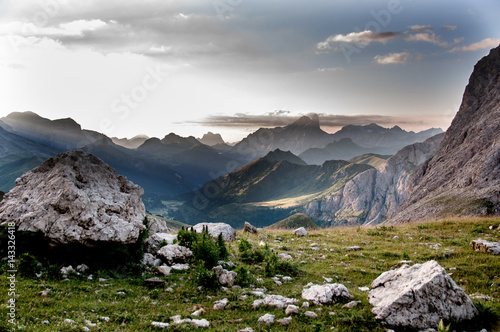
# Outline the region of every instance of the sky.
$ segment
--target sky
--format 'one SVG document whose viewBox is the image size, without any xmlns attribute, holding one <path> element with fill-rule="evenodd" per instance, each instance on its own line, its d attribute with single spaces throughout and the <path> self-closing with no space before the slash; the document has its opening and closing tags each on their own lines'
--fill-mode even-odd
<svg viewBox="0 0 500 332">
<path fill-rule="evenodd" d="M 433 127 L 447 128 L 458 110 L 464 90 L 475 63 L 500 43 L 500 1 L 426 0 L 206 0 L 200 1 L 136 0 L 0 0 L 0 118 L 12 112 L 31 111 L 50 119 L 71 117 L 85 128 L 101 132 L 109 136 L 130 137 L 140 134 L 161 138 L 172 131 L 183 136 L 200 137 L 208 131 L 220 133 L 226 141 L 237 141 L 260 127 L 274 127 L 288 124 L 304 114 L 319 113 L 322 129 L 332 133 L 348 124 L 366 125 L 373 122 L 388 128 L 397 125 L 404 129 L 418 131 Z"/>
</svg>

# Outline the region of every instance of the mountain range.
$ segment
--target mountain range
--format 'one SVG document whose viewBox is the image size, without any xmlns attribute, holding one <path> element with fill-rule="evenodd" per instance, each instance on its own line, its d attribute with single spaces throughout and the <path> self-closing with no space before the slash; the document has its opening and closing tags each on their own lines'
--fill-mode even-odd
<svg viewBox="0 0 500 332">
<path fill-rule="evenodd" d="M 264 226 L 289 216 L 290 212 L 341 189 L 344 185 L 358 174 L 373 168 L 368 161 L 380 163 L 395 149 L 395 145 L 385 146 L 388 136 L 400 135 L 399 141 L 414 141 L 432 134 L 437 130 L 431 130 L 417 134 L 400 130 L 383 128 L 376 125 L 356 126 L 340 132 L 342 137 L 321 130 L 318 116 L 303 117 L 288 126 L 272 128 L 261 128 L 233 146 L 227 145 L 218 134 L 209 133 L 198 139 L 192 136 L 184 137 L 171 133 L 161 139 L 142 135 L 129 139 L 109 138 L 102 134 L 84 129 L 72 119 L 49 120 L 30 112 L 14 112 L 0 120 L 0 190 L 7 191 L 13 187 L 15 179 L 27 171 L 37 166 L 48 158 L 66 150 L 77 148 L 92 153 L 144 188 L 146 207 L 151 211 L 166 217 L 177 217 L 180 221 L 189 222 L 188 218 L 179 215 L 179 210 L 186 209 L 196 212 L 197 218 L 217 218 L 225 214 L 229 220 L 240 212 L 229 212 L 235 208 L 258 225 Z M 189 202 L 201 192 L 210 198 L 203 215 Z M 379 143 L 372 146 L 364 146 L 357 144 L 375 140 Z M 355 161 L 345 161 L 355 157 L 362 158 Z M 241 220 L 233 220 L 232 224 L 238 224 Z"/>
</svg>

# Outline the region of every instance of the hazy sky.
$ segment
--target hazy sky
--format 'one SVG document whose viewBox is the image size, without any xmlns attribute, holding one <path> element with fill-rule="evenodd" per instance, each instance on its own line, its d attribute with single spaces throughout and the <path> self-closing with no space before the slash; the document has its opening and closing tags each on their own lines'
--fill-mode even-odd
<svg viewBox="0 0 500 332">
<path fill-rule="evenodd" d="M 198 137 L 209 130 L 220 133 L 229 141 L 241 138 L 258 127 L 284 125 L 304 114 L 319 113 L 324 130 L 333 131 L 346 124 L 366 124 L 374 122 L 389 128 L 397 124 L 406 129 L 419 130 L 431 127 L 447 128 L 457 110 L 469 76 L 475 63 L 500 43 L 500 0 L 471 1 L 449 0 L 330 1 L 322 0 L 212 0 L 196 1 L 142 0 L 40 0 L 34 1 L 0 0 L 0 117 L 15 111 L 32 111 L 51 119 L 71 117 L 88 129 L 100 131 L 110 136 L 129 137 L 139 134 L 161 137 L 171 132 Z"/>
</svg>

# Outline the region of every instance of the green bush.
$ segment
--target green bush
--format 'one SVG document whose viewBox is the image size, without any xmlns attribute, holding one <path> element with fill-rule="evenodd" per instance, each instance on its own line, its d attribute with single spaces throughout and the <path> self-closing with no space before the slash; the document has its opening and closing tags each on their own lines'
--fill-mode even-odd
<svg viewBox="0 0 500 332">
<path fill-rule="evenodd" d="M 201 287 L 205 290 L 216 290 L 219 286 L 217 275 L 215 271 L 207 269 L 203 261 L 198 261 L 195 268 L 191 274 L 191 279 L 193 283 L 196 287 Z"/>
<path fill-rule="evenodd" d="M 288 261 L 281 260 L 276 254 L 272 253 L 266 260 L 265 271 L 266 276 L 270 277 L 278 274 L 290 276 L 296 276 L 300 274 L 300 270 L 298 266 Z"/>
<path fill-rule="evenodd" d="M 192 228 L 188 230 L 183 228 L 179 231 L 177 236 L 178 244 L 189 248 L 193 253 L 193 261 L 197 264 L 196 262 L 203 262 L 205 267 L 210 269 L 217 265 L 218 261 L 227 259 L 228 255 L 228 251 L 221 233 L 215 241 L 208 232 L 208 227 L 204 227 L 201 233 L 198 233 Z"/>
<path fill-rule="evenodd" d="M 241 239 L 238 245 L 239 257 L 241 261 L 250 264 L 254 264 L 264 262 L 271 252 L 267 244 L 264 248 L 253 248 L 252 244 L 245 239 Z"/>
<path fill-rule="evenodd" d="M 24 253 L 19 256 L 19 261 L 18 270 L 21 275 L 25 277 L 35 277 L 37 272 L 38 273 L 39 273 L 41 269 L 38 261 L 36 257 L 28 253 Z"/>
<path fill-rule="evenodd" d="M 255 282 L 255 279 L 252 274 L 250 274 L 248 269 L 243 266 L 239 266 L 234 270 L 237 274 L 237 275 L 235 279 L 235 283 L 240 286 L 247 286 Z"/>
</svg>

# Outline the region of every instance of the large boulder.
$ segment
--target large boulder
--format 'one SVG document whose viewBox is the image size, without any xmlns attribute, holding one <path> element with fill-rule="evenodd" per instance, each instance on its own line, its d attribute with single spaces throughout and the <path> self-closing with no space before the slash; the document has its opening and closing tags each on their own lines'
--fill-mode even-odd
<svg viewBox="0 0 500 332">
<path fill-rule="evenodd" d="M 136 242 L 144 228 L 145 208 L 141 200 L 143 193 L 142 188 L 128 181 L 126 177 L 117 174 L 111 166 L 89 153 L 78 150 L 71 150 L 50 158 L 38 167 L 26 173 L 16 180 L 16 187 L 11 190 L 0 204 L 0 224 L 4 225 L 14 221 L 19 231 L 42 232 L 45 237 L 54 243 L 75 243 L 92 244 L 100 242 L 114 242 L 127 244 Z"/>
<path fill-rule="evenodd" d="M 316 304 L 324 304 L 336 302 L 338 300 L 347 299 L 351 299 L 353 298 L 346 287 L 343 284 L 335 283 L 334 284 L 314 285 L 304 289 L 302 293 L 302 298 L 306 300 L 311 301 Z"/>
<path fill-rule="evenodd" d="M 227 224 L 223 223 L 199 223 L 192 227 L 196 232 L 201 233 L 204 227 L 207 227 L 209 235 L 216 239 L 222 233 L 224 240 L 229 241 L 234 241 L 236 237 L 236 232 L 234 228 Z"/>
<path fill-rule="evenodd" d="M 188 248 L 177 244 L 170 244 L 165 246 L 158 250 L 157 255 L 159 257 L 165 261 L 170 265 L 174 263 L 188 263 L 193 255 L 192 251 Z"/>
<path fill-rule="evenodd" d="M 395 327 L 417 329 L 437 328 L 440 320 L 453 321 L 458 322 L 474 318 L 478 313 L 471 300 L 438 263 L 432 260 L 423 264 L 405 265 L 398 269 L 385 272 L 373 281 L 369 295 L 369 302 L 373 306 L 372 311 L 383 324 Z"/>
</svg>

